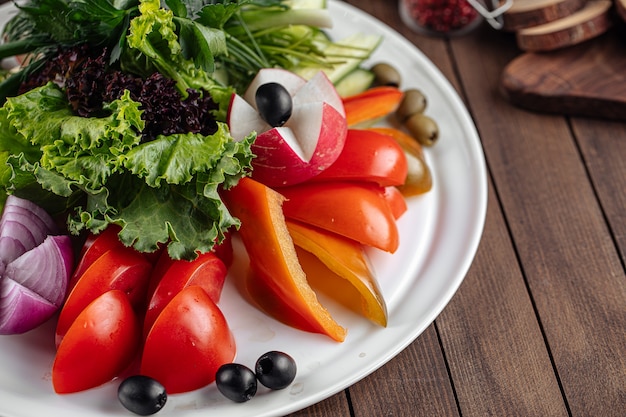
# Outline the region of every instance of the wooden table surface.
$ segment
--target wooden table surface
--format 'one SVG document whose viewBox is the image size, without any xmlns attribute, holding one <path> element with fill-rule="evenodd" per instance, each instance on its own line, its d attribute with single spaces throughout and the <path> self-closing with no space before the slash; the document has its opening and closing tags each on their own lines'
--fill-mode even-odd
<svg viewBox="0 0 626 417">
<path fill-rule="evenodd" d="M 435 322 L 404 351 L 374 373 L 344 391 L 292 416 L 372 417 L 391 416 L 460 416 L 464 417 L 507 416 L 564 416 L 599 417 L 626 416 L 626 123 L 534 113 L 516 107 L 507 102 L 499 90 L 500 75 L 507 64 L 521 53 L 510 34 L 495 31 L 487 25 L 468 35 L 449 40 L 416 35 L 401 24 L 394 0 L 349 0 L 353 4 L 396 29 L 418 47 L 452 83 L 468 107 L 480 135 L 488 167 L 489 195 L 485 228 L 476 257 L 460 289 Z"/>
</svg>

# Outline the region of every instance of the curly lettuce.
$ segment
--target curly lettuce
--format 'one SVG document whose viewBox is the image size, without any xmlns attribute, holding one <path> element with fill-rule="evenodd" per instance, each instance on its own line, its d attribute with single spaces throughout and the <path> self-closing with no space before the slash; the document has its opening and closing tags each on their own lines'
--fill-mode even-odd
<svg viewBox="0 0 626 417">
<path fill-rule="evenodd" d="M 75 234 L 87 230 L 97 233 L 113 223 L 121 226 L 120 241 L 143 252 L 154 252 L 160 245 L 167 244 L 169 255 L 176 259 L 192 259 L 200 252 L 210 251 L 215 244 L 222 241 L 227 230 L 239 222 L 229 214 L 219 195 L 220 188 L 230 188 L 248 172 L 253 155 L 250 150 L 254 134 L 239 142 L 235 142 L 224 123 L 218 122 L 217 133 L 206 136 L 191 133 L 157 137 L 154 141 L 141 142 L 141 131 L 144 125 L 139 104 L 133 101 L 127 93 L 107 106 L 109 116 L 87 118 L 74 115 L 64 94 L 55 84 L 50 83 L 9 100 L 0 109 L 0 157 L 6 168 L 0 174 L 0 180 L 7 191 L 17 193 L 38 184 L 44 195 L 51 194 L 64 199 L 72 211 L 68 219 L 68 229 Z"/>
</svg>

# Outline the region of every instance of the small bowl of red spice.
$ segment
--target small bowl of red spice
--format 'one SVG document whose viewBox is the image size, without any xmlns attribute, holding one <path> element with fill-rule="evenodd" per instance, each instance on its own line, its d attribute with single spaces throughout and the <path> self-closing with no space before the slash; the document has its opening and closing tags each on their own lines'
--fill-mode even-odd
<svg viewBox="0 0 626 417">
<path fill-rule="evenodd" d="M 409 27 L 419 33 L 428 35 L 443 36 L 451 36 L 464 34 L 474 29 L 480 25 L 484 19 L 482 15 L 466 0 L 399 0 L 399 11 L 403 22 Z"/>
</svg>

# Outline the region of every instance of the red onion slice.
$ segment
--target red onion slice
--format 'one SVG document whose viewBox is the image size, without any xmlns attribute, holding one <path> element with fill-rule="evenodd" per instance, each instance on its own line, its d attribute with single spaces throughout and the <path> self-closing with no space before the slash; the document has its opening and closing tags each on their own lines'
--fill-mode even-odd
<svg viewBox="0 0 626 417">
<path fill-rule="evenodd" d="M 58 234 L 58 227 L 53 218 L 42 208 L 29 200 L 20 198 L 13 195 L 9 195 L 6 200 L 3 213 L 15 210 L 22 212 L 28 212 L 43 223 L 49 231 L 49 234 Z"/>
<path fill-rule="evenodd" d="M 58 307 L 43 298 L 34 292 L 14 281 L 3 277 L 0 280 L 0 334 L 16 334 L 23 333 L 38 326 L 47 320 L 57 311 Z"/>
<path fill-rule="evenodd" d="M 15 239 L 20 242 L 25 249 L 27 251 L 33 248 L 42 242 L 36 242 L 34 237 L 30 231 L 28 226 L 16 221 L 9 220 L 2 223 L 2 229 L 0 229 L 0 236 L 4 236 L 11 237 Z"/>
<path fill-rule="evenodd" d="M 0 259 L 5 267 L 9 263 L 16 259 L 27 251 L 23 244 L 19 241 L 12 237 L 6 236 L 0 236 Z M 4 273 L 4 266 L 0 273 Z"/>
<path fill-rule="evenodd" d="M 50 318 L 61 306 L 66 296 L 69 278 L 73 267 L 73 248 L 69 236 L 54 236 L 58 229 L 52 218 L 42 209 L 30 201 L 12 196 L 8 196 L 0 221 L 0 334 L 23 333 L 38 326 Z"/>
<path fill-rule="evenodd" d="M 24 254 L 6 266 L 3 278 L 12 280 L 33 291 L 57 307 L 61 305 L 66 295 L 68 280 L 72 269 L 73 257 L 70 238 L 66 236 L 48 236 L 42 244 Z"/>
</svg>

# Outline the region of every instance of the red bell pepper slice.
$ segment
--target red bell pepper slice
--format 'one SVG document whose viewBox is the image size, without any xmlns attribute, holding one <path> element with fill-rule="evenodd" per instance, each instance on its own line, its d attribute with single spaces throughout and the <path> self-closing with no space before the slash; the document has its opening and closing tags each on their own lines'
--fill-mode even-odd
<svg viewBox="0 0 626 417">
<path fill-rule="evenodd" d="M 432 187 L 433 181 L 430 169 L 425 159 L 422 147 L 414 138 L 399 129 L 387 127 L 373 127 L 366 130 L 368 130 L 392 136 L 404 150 L 407 161 L 408 170 L 406 180 L 403 185 L 398 186 L 404 196 L 410 196 L 419 195 L 428 192 Z"/>
<path fill-rule="evenodd" d="M 311 180 L 315 182 L 322 181 L 360 181 L 373 182 L 381 186 L 396 186 L 405 184 L 408 170 L 407 163 L 404 151 L 392 137 L 375 131 L 355 129 L 349 129 L 343 150 L 336 161 L 329 167 Z"/>
<path fill-rule="evenodd" d="M 309 224 L 336 233 L 366 245 L 370 246 L 392 253 L 396 251 L 399 245 L 399 234 L 394 215 L 385 197 L 383 188 L 372 184 L 341 182 L 330 182 L 301 185 L 281 188 L 280 192 L 286 199 L 283 205 L 283 211 L 286 218 Z"/>
</svg>

